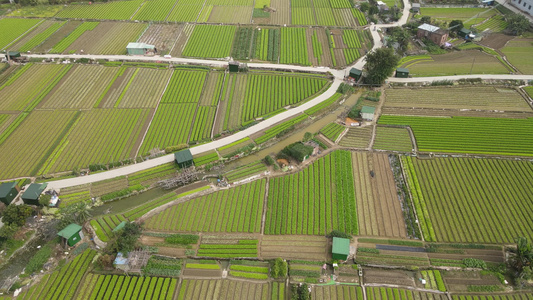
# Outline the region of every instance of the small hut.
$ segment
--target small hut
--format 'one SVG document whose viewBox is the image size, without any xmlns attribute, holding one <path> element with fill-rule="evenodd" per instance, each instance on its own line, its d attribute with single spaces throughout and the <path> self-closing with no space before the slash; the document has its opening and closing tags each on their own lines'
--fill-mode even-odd
<svg viewBox="0 0 533 300">
<path fill-rule="evenodd" d="M 332 258 L 335 260 L 346 260 L 350 252 L 350 240 L 345 238 L 343 238 L 333 237 L 332 254 Z"/>
<path fill-rule="evenodd" d="M 230 61 L 229 64 L 229 71 L 232 72 L 238 72 L 239 70 L 239 62 L 235 61 Z"/>
<path fill-rule="evenodd" d="M 175 162 L 177 163 L 179 168 L 182 169 L 187 168 L 193 166 L 194 162 L 193 161 L 193 157 L 189 149 L 185 149 L 174 154 L 175 158 Z"/>
<path fill-rule="evenodd" d="M 353 78 L 357 81 L 359 80 L 362 74 L 362 71 L 356 68 L 351 68 L 350 72 L 349 73 L 349 77 Z"/>
<path fill-rule="evenodd" d="M 150 53 L 155 53 L 155 47 L 156 46 L 143 43 L 129 43 L 126 48 L 129 55 L 144 55 Z"/>
<path fill-rule="evenodd" d="M 70 247 L 74 246 L 77 243 L 83 238 L 82 227 L 76 224 L 72 223 L 66 227 L 62 230 L 58 232 L 58 236 L 62 237 L 61 243 L 64 247 L 67 245 Z"/>
<path fill-rule="evenodd" d="M 409 70 L 405 68 L 397 68 L 395 73 L 395 77 L 400 78 L 408 78 L 409 76 Z"/>
<path fill-rule="evenodd" d="M 22 195 L 21 197 L 24 203 L 27 204 L 35 205 L 39 205 L 39 198 L 40 196 L 46 188 L 47 187 L 47 183 L 40 184 L 36 183 L 32 183 L 26 190 Z"/>
<path fill-rule="evenodd" d="M 411 9 L 413 13 L 420 13 L 421 9 L 421 7 L 420 3 L 412 3 L 412 5 Z"/>
<path fill-rule="evenodd" d="M 373 121 L 374 117 L 375 109 L 374 107 L 367 106 L 363 106 L 361 110 L 361 116 L 364 120 Z"/>
<path fill-rule="evenodd" d="M 0 185 L 0 201 L 3 202 L 6 206 L 10 204 L 15 198 L 18 194 L 18 190 L 17 187 L 16 182 L 7 182 Z"/>
</svg>

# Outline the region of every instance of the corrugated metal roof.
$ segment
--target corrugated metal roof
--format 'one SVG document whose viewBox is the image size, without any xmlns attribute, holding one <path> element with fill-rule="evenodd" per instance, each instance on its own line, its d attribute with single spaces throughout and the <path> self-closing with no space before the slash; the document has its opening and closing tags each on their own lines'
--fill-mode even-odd
<svg viewBox="0 0 533 300">
<path fill-rule="evenodd" d="M 439 30 L 441 28 L 428 24 L 425 23 L 421 25 L 417 28 L 420 29 L 431 32 L 435 32 Z"/>
<path fill-rule="evenodd" d="M 405 68 L 397 68 L 396 71 L 398 72 L 409 73 L 409 70 Z"/>
<path fill-rule="evenodd" d="M 59 232 L 58 231 L 58 235 L 64 238 L 68 239 L 79 232 L 80 230 L 81 232 L 82 227 L 79 225 L 72 223 Z"/>
<path fill-rule="evenodd" d="M 151 45 L 143 43 L 130 43 L 127 45 L 127 49 L 153 49 L 156 47 L 153 45 Z"/>
<path fill-rule="evenodd" d="M 22 198 L 25 199 L 37 200 L 42 192 L 46 189 L 47 185 L 47 183 L 40 184 L 34 183 L 28 187 L 24 193 L 23 192 Z"/>
<path fill-rule="evenodd" d="M 365 113 L 374 114 L 375 112 L 375 107 L 365 106 L 363 106 L 361 110 L 361 113 Z"/>
<path fill-rule="evenodd" d="M 181 163 L 194 160 L 193 159 L 193 157 L 189 149 L 186 149 L 175 153 L 175 159 L 177 163 Z"/>
<path fill-rule="evenodd" d="M 349 255 L 350 251 L 350 240 L 345 238 L 343 238 L 333 237 L 333 240 L 332 253 L 336 254 L 340 254 Z"/>
<path fill-rule="evenodd" d="M 362 73 L 362 71 L 356 68 L 351 68 L 350 73 L 350 74 L 361 75 Z"/>
<path fill-rule="evenodd" d="M 12 189 L 16 187 L 16 182 L 7 182 L 0 185 L 0 198 L 4 198 L 5 197 L 10 193 Z"/>
</svg>

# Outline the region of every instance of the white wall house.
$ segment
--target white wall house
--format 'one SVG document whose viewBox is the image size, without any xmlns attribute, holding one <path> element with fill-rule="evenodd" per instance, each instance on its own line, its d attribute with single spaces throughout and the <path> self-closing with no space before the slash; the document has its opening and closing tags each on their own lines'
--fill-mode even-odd
<svg viewBox="0 0 533 300">
<path fill-rule="evenodd" d="M 532 16 L 533 16 L 533 0 L 511 0 L 510 3 L 517 8 L 522 11 Z"/>
</svg>

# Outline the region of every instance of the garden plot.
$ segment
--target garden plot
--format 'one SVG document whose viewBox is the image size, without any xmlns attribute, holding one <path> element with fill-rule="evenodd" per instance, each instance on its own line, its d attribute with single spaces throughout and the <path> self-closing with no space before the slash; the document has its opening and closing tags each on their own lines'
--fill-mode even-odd
<svg viewBox="0 0 533 300">
<path fill-rule="evenodd" d="M 358 233 L 353 177 L 351 170 L 352 161 L 350 151 L 336 151 L 331 154 L 319 159 L 300 172 L 286 176 L 277 177 L 270 179 L 264 234 L 324 235 L 334 230 L 339 230 L 353 234 Z"/>
<path fill-rule="evenodd" d="M 146 28 L 148 25 L 141 23 L 108 22 L 103 22 L 99 24 L 92 30 L 85 32 L 64 51 L 65 53 L 102 54 L 126 54 L 127 52 L 126 47 L 129 42 L 137 40 Z"/>
<path fill-rule="evenodd" d="M 208 280 L 186 279 L 181 282 L 178 297 L 178 299 L 218 299 L 223 300 L 246 299 L 285 299 L 284 296 L 269 298 L 270 293 L 270 284 L 266 283 L 254 283 L 246 281 L 222 280 L 218 280 L 212 279 Z"/>
<path fill-rule="evenodd" d="M 279 52 L 280 28 L 267 28 L 263 27 L 254 30 L 253 38 L 252 55 L 253 58 L 263 61 L 272 61 L 277 62 L 279 58 Z"/>
<path fill-rule="evenodd" d="M 222 271 L 220 265 L 214 260 L 195 260 L 189 259 L 191 260 L 186 260 L 185 267 L 183 271 L 183 276 L 196 278 L 201 277 L 222 277 Z"/>
<path fill-rule="evenodd" d="M 372 283 L 387 284 L 410 287 L 416 287 L 415 279 L 414 278 L 415 274 L 413 272 L 398 270 L 383 269 L 375 268 L 365 267 L 363 271 L 364 279 L 365 283 L 372 284 Z"/>
<path fill-rule="evenodd" d="M 414 63 L 409 66 L 410 75 L 415 77 L 434 76 L 459 75 L 466 74 L 509 74 L 509 69 L 496 57 L 477 50 L 468 50 L 466 51 L 454 52 L 437 55 L 432 55 L 432 61 L 424 60 Z"/>
<path fill-rule="evenodd" d="M 327 286 L 314 286 L 312 290 L 312 295 L 313 299 L 328 299 L 335 300 L 339 299 L 350 300 L 363 300 L 362 288 L 358 286 L 340 285 L 329 285 Z"/>
<path fill-rule="evenodd" d="M 0 103 L 0 111 L 31 111 L 46 95 L 69 70 L 71 66 L 36 64 L 30 63 L 16 70 L 14 74 L 0 87 L 0 97 L 2 100 Z"/>
<path fill-rule="evenodd" d="M 305 260 L 326 261 L 331 255 L 328 249 L 328 242 L 326 237 L 320 236 L 300 236 L 284 235 L 286 236 L 274 235 L 270 236 L 264 235 L 261 240 L 259 250 L 263 259 L 273 259 L 278 257 L 282 257 L 286 259 L 298 259 Z"/>
<path fill-rule="evenodd" d="M 488 86 L 480 87 L 434 88 L 412 89 L 385 89 L 386 100 L 383 106 L 387 107 L 414 108 L 461 110 L 467 109 L 472 110 L 492 110 L 516 112 L 532 112 L 531 107 L 529 105 L 516 89 L 503 88 Z"/>
<path fill-rule="evenodd" d="M 247 82 L 247 76 L 240 74 L 231 74 L 226 77 L 225 86 L 226 93 L 222 95 L 222 97 L 219 106 L 215 128 L 215 132 L 218 133 L 228 130 L 234 130 L 241 127 L 241 119 L 236 117 L 241 115 L 244 113 L 243 106 Z"/>
<path fill-rule="evenodd" d="M 492 246 L 476 245 L 476 248 L 465 244 L 460 250 L 452 247 L 447 247 L 447 244 L 434 244 L 430 246 L 434 252 L 428 253 L 431 265 L 436 266 L 465 267 L 464 263 L 464 259 L 468 259 L 472 258 L 484 261 L 488 264 L 496 265 L 504 262 L 505 259 L 503 250 L 501 246 Z"/>
<path fill-rule="evenodd" d="M 196 255 L 199 257 L 228 258 L 237 258 L 258 257 L 258 241 L 259 240 L 247 237 L 223 235 L 219 237 L 215 236 L 208 236 L 207 238 L 203 238 Z"/>
<path fill-rule="evenodd" d="M 319 65 L 324 66 L 333 66 L 332 61 L 331 53 L 330 51 L 328 37 L 326 33 L 325 29 L 306 29 L 306 36 L 307 46 L 309 50 L 309 59 L 312 65 L 317 66 Z"/>
<path fill-rule="evenodd" d="M 252 279 L 257 280 L 266 280 L 270 277 L 268 276 L 269 272 L 269 267 L 270 263 L 269 262 L 242 260 L 231 260 L 230 262 L 229 275 L 233 277 L 240 278 Z"/>
<path fill-rule="evenodd" d="M 369 154 L 365 152 L 352 152 L 353 172 L 355 187 L 355 196 L 357 203 L 357 211 L 359 222 L 360 235 L 369 235 L 395 237 L 406 237 L 406 228 L 400 201 L 399 201 L 391 168 L 387 155 L 379 153 Z"/>
<path fill-rule="evenodd" d="M 395 266 L 407 268 L 420 267 L 429 267 L 428 255 L 424 252 L 418 252 L 400 251 L 384 250 L 373 248 L 375 246 L 362 243 L 358 243 L 356 262 L 360 264 L 375 266 Z M 378 282 L 385 283 L 390 283 L 390 281 L 394 281 L 396 276 L 390 275 L 388 275 L 394 278 L 381 279 L 383 280 L 377 279 Z M 368 282 L 365 275 L 365 282 Z"/>
<path fill-rule="evenodd" d="M 172 48 L 175 44 L 183 29 L 184 25 L 174 25 L 152 24 L 142 35 L 137 42 L 141 43 L 145 43 L 149 44 L 154 45 L 160 55 L 164 55 L 169 53 Z"/>
<path fill-rule="evenodd" d="M 79 112 L 73 111 L 33 111 L 25 120 L 0 146 L 0 179 L 13 178 L 23 176 L 36 175 L 39 169 L 53 150 L 61 136 L 71 127 L 73 122 L 77 119 Z M 39 130 L 34 129 L 39 128 Z"/>
<path fill-rule="evenodd" d="M 339 145 L 343 147 L 356 148 L 360 149 L 367 148 L 369 145 L 372 133 L 372 127 L 368 126 L 366 127 L 362 127 L 350 128 L 346 134 L 343 137 L 339 143 Z"/>
<path fill-rule="evenodd" d="M 422 160 L 405 157 L 402 161 L 408 177 L 408 182 L 424 237 L 426 241 L 505 243 L 512 243 L 516 237 L 522 236 L 531 237 L 532 220 L 528 216 L 533 209 L 531 198 L 532 193 L 531 186 L 527 182 L 533 168 L 533 163 L 525 161 L 520 161 L 489 159 L 443 158 L 428 160 Z M 518 220 L 511 223 L 507 220 Z"/>
<path fill-rule="evenodd" d="M 75 65 L 68 74 L 45 98 L 45 100 L 37 107 L 44 109 L 88 109 L 92 108 L 104 91 L 106 87 L 118 71 L 118 68 L 101 66 L 79 65 Z"/>
<path fill-rule="evenodd" d="M 204 196 L 182 203 L 170 207 L 146 220 L 145 227 L 148 230 L 174 232 L 258 232 L 260 231 L 265 191 L 266 180 L 261 180 L 250 183 L 227 190 L 221 191 Z M 180 220 L 180 222 L 175 222 L 175 220 Z"/>
<path fill-rule="evenodd" d="M 190 37 L 191 36 L 195 26 L 194 24 L 185 24 L 182 31 L 179 36 L 178 40 L 177 41 L 171 50 L 170 53 L 173 57 L 181 56 L 184 49 Z"/>
</svg>

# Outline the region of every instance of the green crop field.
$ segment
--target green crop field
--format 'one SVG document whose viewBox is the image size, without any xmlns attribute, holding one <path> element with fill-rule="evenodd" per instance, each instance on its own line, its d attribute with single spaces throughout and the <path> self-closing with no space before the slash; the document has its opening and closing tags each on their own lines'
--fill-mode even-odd
<svg viewBox="0 0 533 300">
<path fill-rule="evenodd" d="M 266 28 L 261 28 L 261 30 L 257 29 L 254 31 L 252 51 L 252 56 L 257 59 L 265 61 L 272 61 L 277 62 L 279 57 L 279 51 L 280 29 Z"/>
<path fill-rule="evenodd" d="M 333 300 L 342 299 L 361 300 L 363 299 L 362 288 L 358 286 L 348 285 L 326 285 L 328 286 L 322 285 L 324 286 L 314 286 L 312 291 L 312 295 L 313 299 L 329 299 Z M 386 300 L 385 298 L 381 300 Z"/>
<path fill-rule="evenodd" d="M 486 86 L 480 87 L 468 87 L 445 88 L 431 87 L 420 89 L 386 89 L 385 94 L 386 98 L 385 107 L 413 108 L 444 109 L 450 109 L 455 110 L 460 109 L 483 110 L 515 111 L 519 112 L 523 111 L 530 112 L 531 108 L 522 96 L 514 89 Z M 444 97 L 447 101 L 441 101 Z"/>
<path fill-rule="evenodd" d="M 310 65 L 308 55 L 308 51 L 306 41 L 306 32 L 305 28 L 292 28 L 282 27 L 281 30 L 280 63 L 287 64 L 291 64 Z"/>
<path fill-rule="evenodd" d="M 209 279 L 205 280 L 195 279 L 185 279 L 181 283 L 177 300 L 194 299 L 218 299 L 223 300 L 246 299 L 264 299 L 281 300 L 285 299 L 284 290 L 285 292 L 284 285 L 280 284 L 282 293 L 278 295 L 278 283 L 261 283 L 249 281 L 222 280 L 218 279 Z M 275 286 L 276 288 L 276 292 L 270 290 Z"/>
<path fill-rule="evenodd" d="M 471 20 L 463 25 L 468 28 L 471 25 L 477 24 L 498 13 L 497 9 L 475 8 L 436 8 L 424 7 L 421 11 L 421 16 L 429 16 L 433 19 L 436 19 L 449 22 L 453 20 L 460 20 L 462 21 Z"/>
<path fill-rule="evenodd" d="M 236 27 L 232 26 L 201 25 L 200 25 L 194 27 L 193 32 L 186 45 L 183 51 L 183 56 L 196 57 L 222 58 L 230 56 L 233 40 L 235 35 Z"/>
<path fill-rule="evenodd" d="M 533 168 L 533 163 L 526 161 L 520 161 L 489 159 L 445 158 L 427 160 L 420 160 L 403 156 L 402 160 L 407 176 L 423 235 L 426 241 L 488 243 L 513 243 L 516 237 L 524 236 L 532 238 L 531 230 L 533 223 L 528 213 L 532 211 L 532 201 L 533 190 L 529 182 Z"/>
<path fill-rule="evenodd" d="M 446 295 L 442 294 L 430 293 L 405 289 L 392 288 L 378 287 L 367 287 L 366 290 L 367 300 L 395 300 L 418 299 L 423 299 L 444 300 L 448 299 Z"/>
<path fill-rule="evenodd" d="M 355 128 L 350 128 L 344 136 L 339 143 L 340 146 L 352 148 L 368 148 L 372 134 L 372 127 L 365 127 L 359 128 Z"/>
<path fill-rule="evenodd" d="M 173 299 L 176 288 L 178 283 L 178 279 L 144 276 L 146 277 L 115 275 L 109 275 L 89 274 L 84 281 L 84 287 L 83 292 L 78 295 L 78 299 L 130 299 L 134 296 L 145 300 L 147 295 L 153 299 Z"/>
<path fill-rule="evenodd" d="M 137 13 L 135 15 L 133 19 L 138 20 L 145 20 L 164 21 L 170 13 L 176 2 L 176 0 L 152 0 L 144 3 Z"/>
<path fill-rule="evenodd" d="M 24 291 L 18 296 L 18 299 L 43 299 L 47 300 L 52 299 L 74 299 L 78 286 L 83 287 L 80 289 L 84 290 L 85 284 L 80 284 L 90 264 L 97 253 L 95 250 L 87 250 L 73 259 L 73 260 L 57 270 L 51 273 L 46 274 L 38 283 L 33 285 L 31 288 Z"/>
<path fill-rule="evenodd" d="M 145 221 L 145 228 L 149 230 L 179 232 L 259 232 L 261 225 L 261 219 L 263 207 L 266 181 L 262 180 L 250 183 L 228 190 L 221 191 L 204 196 L 173 206 Z M 180 220 L 178 223 L 173 220 Z"/>
<path fill-rule="evenodd" d="M 503 16 L 497 15 L 496 15 L 491 18 L 482 24 L 479 25 L 475 27 L 478 31 L 483 31 L 488 30 L 491 32 L 500 32 L 504 30 L 507 26 L 508 24 L 505 20 Z"/>
<path fill-rule="evenodd" d="M 521 119 L 488 118 L 472 117 L 453 117 L 449 118 L 431 117 L 395 116 L 383 115 L 379 120 L 379 124 L 390 125 L 403 125 L 412 127 L 418 147 L 420 151 L 432 152 L 468 153 L 491 154 L 510 155 L 533 156 L 533 138 L 530 134 L 533 129 L 533 118 Z"/>
<path fill-rule="evenodd" d="M 529 299 L 533 299 L 533 294 L 531 293 L 515 293 L 513 294 L 499 294 L 497 297 L 502 300 L 512 300 Z M 454 294 L 453 296 L 452 294 L 452 300 L 462 300 L 469 299 L 470 296 L 473 300 L 488 300 L 493 299 L 497 296 L 481 295 L 477 295 L 473 296 L 469 295 L 458 295 Z"/>
<path fill-rule="evenodd" d="M 339 124 L 335 123 L 330 123 L 320 130 L 320 132 L 330 140 L 333 142 L 335 142 L 339 136 L 345 129 L 345 127 Z"/>
<path fill-rule="evenodd" d="M 4 18 L 0 20 L 0 28 L 2 28 L 2 33 L 0 36 L 0 50 L 4 49 L 9 45 L 17 40 L 24 35 L 33 27 L 43 21 L 39 19 L 22 19 L 8 18 Z"/>
<path fill-rule="evenodd" d="M 52 53 L 62 53 L 83 34 L 87 31 L 90 31 L 94 29 L 99 23 L 100 22 L 85 22 L 81 24 L 77 27 L 77 28 L 55 45 L 50 51 Z"/>
<path fill-rule="evenodd" d="M 383 127 L 379 126 L 376 129 L 376 135 L 373 147 L 375 149 L 396 151 L 411 152 L 413 148 L 410 136 L 408 130 L 405 128 Z"/>
<path fill-rule="evenodd" d="M 126 20 L 130 19 L 144 1 L 145 0 L 132 0 L 130 1 L 116 1 L 105 3 L 96 3 L 88 5 L 78 4 L 73 4 L 66 7 L 54 17 L 61 18 L 93 19 L 102 20 L 106 19 L 113 20 Z"/>
<path fill-rule="evenodd" d="M 533 74 L 533 56 L 529 54 L 533 51 L 533 39 L 529 38 L 530 39 L 516 39 L 508 42 L 505 47 L 501 49 L 511 64 L 520 70 L 523 74 Z"/>
<path fill-rule="evenodd" d="M 36 35 L 30 40 L 20 47 L 19 51 L 24 52 L 31 50 L 42 43 L 53 34 L 67 22 L 65 21 L 63 22 L 55 22 L 38 34 Z"/>
<path fill-rule="evenodd" d="M 225 258 L 257 257 L 258 251 L 258 240 L 240 239 L 241 240 L 224 240 L 222 244 L 217 244 L 211 243 L 204 244 L 202 241 L 197 252 L 197 256 L 202 257 Z M 259 278 L 254 279 L 267 279 L 266 278 Z"/>
<path fill-rule="evenodd" d="M 351 168 L 352 162 L 350 152 L 346 151 L 336 151 L 331 154 L 320 159 L 302 171 L 291 175 L 274 178 L 270 181 L 264 234 L 294 234 L 323 235 L 336 229 L 354 234 L 358 233 L 353 174 Z M 323 178 L 329 178 L 328 182 Z"/>
</svg>

